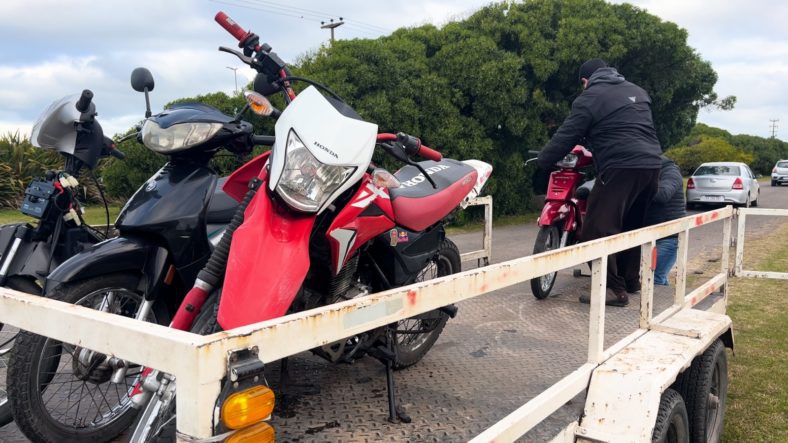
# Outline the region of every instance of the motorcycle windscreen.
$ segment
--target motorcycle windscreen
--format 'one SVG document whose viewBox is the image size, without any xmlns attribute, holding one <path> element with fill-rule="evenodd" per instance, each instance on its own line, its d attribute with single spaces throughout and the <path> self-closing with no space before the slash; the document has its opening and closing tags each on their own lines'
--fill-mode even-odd
<svg viewBox="0 0 788 443">
<path fill-rule="evenodd" d="M 286 313 L 302 284 L 309 268 L 309 240 L 316 215 L 295 214 L 272 200 L 262 185 L 246 210 L 244 222 L 233 235 L 217 318 L 219 325 L 226 330 L 282 316 Z"/>
</svg>

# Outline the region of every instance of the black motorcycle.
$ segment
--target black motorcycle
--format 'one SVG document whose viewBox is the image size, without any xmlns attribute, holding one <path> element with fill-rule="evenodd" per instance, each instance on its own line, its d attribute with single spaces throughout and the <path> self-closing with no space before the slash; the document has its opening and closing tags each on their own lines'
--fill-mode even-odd
<svg viewBox="0 0 788 443">
<path fill-rule="evenodd" d="M 39 221 L 34 225 L 27 223 L 11 224 L 0 227 L 0 286 L 39 295 L 50 271 L 75 254 L 104 239 L 106 235 L 87 225 L 82 217 L 83 206 L 79 199 L 81 186 L 78 180 L 83 169 L 87 169 L 93 177 L 93 170 L 101 158 L 111 156 L 124 159 L 123 153 L 116 149 L 115 143 L 104 135 L 100 124 L 96 119 L 96 107 L 92 102 L 93 93 L 87 89 L 80 95 L 69 96 L 55 102 L 45 111 L 34 126 L 31 141 L 35 147 L 57 150 L 65 157 L 64 170 L 48 171 L 44 177 L 35 178 L 27 187 L 20 212 Z M 13 327 L 0 323 L 0 427 L 13 420 L 6 392 L 6 363 L 18 331 Z"/>
<path fill-rule="evenodd" d="M 216 192 L 218 177 L 208 162 L 223 148 L 237 155 L 249 154 L 255 145 L 273 145 L 274 137 L 252 135 L 253 126 L 238 116 L 231 117 L 201 103 L 177 104 L 151 118 L 148 94 L 154 85 L 150 71 L 139 67 L 131 75 L 132 88 L 146 94 L 147 113 L 138 138 L 148 149 L 169 156 L 169 161 L 137 190 L 121 211 L 115 224 L 119 236 L 95 245 L 63 262 L 47 278 L 45 293 L 48 298 L 166 325 L 206 262 L 239 204 L 225 194 Z M 32 441 L 109 441 L 125 431 L 138 413 L 132 406 L 131 397 L 143 369 L 138 365 L 31 333 L 21 332 L 12 351 L 8 371 L 9 396 L 18 426 Z"/>
</svg>

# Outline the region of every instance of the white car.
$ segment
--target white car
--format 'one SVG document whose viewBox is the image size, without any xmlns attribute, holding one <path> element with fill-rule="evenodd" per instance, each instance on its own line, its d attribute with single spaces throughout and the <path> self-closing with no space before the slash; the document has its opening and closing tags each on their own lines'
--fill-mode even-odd
<svg viewBox="0 0 788 443">
<path fill-rule="evenodd" d="M 771 178 L 771 186 L 778 186 L 784 183 L 788 183 L 788 160 L 779 160 L 776 164 L 772 171 Z"/>
<path fill-rule="evenodd" d="M 692 174 L 687 183 L 686 200 L 688 208 L 703 204 L 735 204 L 747 207 L 757 206 L 759 194 L 759 185 L 753 173 L 746 164 L 735 162 L 712 162 L 703 164 Z"/>
</svg>

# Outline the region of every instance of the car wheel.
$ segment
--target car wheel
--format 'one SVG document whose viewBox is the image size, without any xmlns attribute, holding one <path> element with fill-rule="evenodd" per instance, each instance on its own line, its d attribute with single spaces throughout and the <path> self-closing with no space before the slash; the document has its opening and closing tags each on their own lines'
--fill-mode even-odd
<svg viewBox="0 0 788 443">
<path fill-rule="evenodd" d="M 777 182 L 774 180 L 771 181 L 771 186 L 778 186 Z"/>
<path fill-rule="evenodd" d="M 759 190 L 756 194 L 756 195 L 755 199 L 751 202 L 751 206 L 753 207 L 757 207 L 758 206 L 759 192 Z"/>
</svg>

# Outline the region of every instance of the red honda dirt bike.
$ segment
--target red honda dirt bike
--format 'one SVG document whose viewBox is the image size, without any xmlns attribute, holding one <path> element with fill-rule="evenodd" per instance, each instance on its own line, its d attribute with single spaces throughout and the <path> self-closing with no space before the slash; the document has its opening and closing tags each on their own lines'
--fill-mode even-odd
<svg viewBox="0 0 788 443">
<path fill-rule="evenodd" d="M 532 253 L 536 254 L 564 247 L 576 243 L 586 212 L 587 200 L 591 187 L 587 185 L 582 186 L 585 181 L 585 174 L 579 169 L 592 165 L 593 161 L 591 152 L 578 144 L 574 149 L 555 165 L 559 170 L 551 172 L 544 206 L 538 220 L 539 230 Z M 533 295 L 538 299 L 544 299 L 548 297 L 554 285 L 557 272 L 531 279 L 531 287 Z M 538 151 L 528 151 L 532 154 L 538 154 Z"/>
<path fill-rule="evenodd" d="M 170 327 L 205 334 L 238 327 L 461 271 L 458 247 L 445 236 L 444 223 L 450 213 L 478 194 L 493 169 L 481 161 L 443 159 L 441 154 L 421 144 L 420 139 L 404 134 L 378 134 L 377 125 L 365 121 L 335 94 L 319 83 L 290 75 L 284 62 L 253 34 L 245 31 L 220 11 L 215 19 L 240 41 L 244 54 L 222 47 L 259 72 L 254 89 L 264 95 L 281 90 L 288 104 L 276 122 L 274 147 L 237 170 L 224 185 L 225 192 L 241 202 L 240 208 L 173 320 Z M 456 314 L 458 308 L 449 306 L 323 346 L 312 352 L 332 362 L 351 362 L 368 354 L 386 363 L 389 378 L 392 370 L 416 364 L 438 339 L 448 319 Z M 144 409 L 132 434 L 131 442 L 151 441 L 174 433 L 175 380 L 167 374 L 149 370 L 133 401 Z M 393 174 L 371 163 L 375 147 L 407 165 Z M 393 390 L 389 389 L 390 419 L 410 421 L 395 405 Z M 289 82 L 297 80 L 312 84 L 296 97 Z M 221 420 L 214 428 L 215 436 L 236 429 Z M 239 389 L 228 381 L 218 404 Z M 414 154 L 430 160 L 416 163 L 409 158 Z"/>
</svg>

